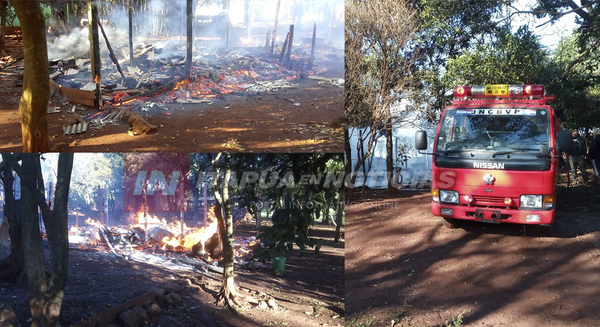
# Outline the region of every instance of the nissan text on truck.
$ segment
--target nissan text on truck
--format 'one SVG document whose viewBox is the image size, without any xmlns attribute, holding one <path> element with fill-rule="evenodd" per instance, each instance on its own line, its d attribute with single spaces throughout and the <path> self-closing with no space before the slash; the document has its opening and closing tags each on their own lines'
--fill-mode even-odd
<svg viewBox="0 0 600 327">
<path fill-rule="evenodd" d="M 459 86 L 454 89 L 454 99 L 452 105 L 444 109 L 433 141 L 432 194 L 431 210 L 434 215 L 443 217 L 447 226 L 455 226 L 457 220 L 471 220 L 494 223 L 539 224 L 552 224 L 555 216 L 556 192 L 559 165 L 558 157 L 562 151 L 568 151 L 570 147 L 570 134 L 565 131 L 558 132 L 558 122 L 555 112 L 547 103 L 553 97 L 546 97 L 543 85 L 516 85 L 497 84 L 481 86 Z M 416 150 L 428 150 L 426 131 L 417 131 L 415 144 Z"/>
</svg>

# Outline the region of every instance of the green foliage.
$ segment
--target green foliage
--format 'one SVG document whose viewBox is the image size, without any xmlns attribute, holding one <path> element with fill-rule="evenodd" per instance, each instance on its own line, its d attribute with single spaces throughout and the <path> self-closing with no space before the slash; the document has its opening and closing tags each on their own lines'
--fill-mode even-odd
<svg viewBox="0 0 600 327">
<path fill-rule="evenodd" d="M 122 190 L 123 168 L 123 161 L 121 153 L 83 153 L 75 155 L 74 160 L 69 197 L 72 204 L 79 205 L 89 205 L 95 202 L 98 197 L 98 187 L 107 187 L 109 192 L 109 198 L 116 199 L 116 190 Z"/>
<path fill-rule="evenodd" d="M 553 80 L 548 84 L 548 92 L 556 97 L 554 108 L 564 110 L 567 121 L 567 127 L 591 127 L 600 126 L 600 60 L 598 56 L 598 50 L 594 49 L 590 57 L 582 60 L 571 68 L 567 74 L 565 74 L 572 60 L 578 56 L 579 51 L 580 35 L 577 33 L 569 37 L 563 39 L 555 51 L 552 64 L 547 71 L 551 75 L 555 76 Z"/>
<path fill-rule="evenodd" d="M 454 87 L 446 74 L 449 63 L 462 55 L 467 54 L 482 46 L 487 45 L 496 40 L 496 35 L 506 28 L 506 22 L 502 20 L 503 9 L 514 2 L 513 0 L 420 0 L 413 3 L 418 10 L 422 28 L 414 36 L 415 51 L 420 54 L 418 64 L 421 76 L 421 83 L 412 89 L 410 97 L 414 104 L 413 109 L 421 111 L 425 119 L 433 123 L 439 118 L 439 114 L 450 100 L 447 93 Z M 463 58 L 461 65 L 472 65 L 470 60 L 475 58 Z"/>
<path fill-rule="evenodd" d="M 265 250 L 260 253 L 260 259 L 265 260 L 271 252 L 274 256 L 278 253 L 284 255 L 296 245 L 302 254 L 308 248 L 314 247 L 317 254 L 320 249 L 319 241 L 309 237 L 308 232 L 309 226 L 314 223 L 315 213 L 327 210 L 343 210 L 338 204 L 342 202 L 342 188 L 326 184 L 326 174 L 340 175 L 344 170 L 341 154 L 320 153 L 318 154 L 233 154 L 231 159 L 232 179 L 238 187 L 230 186 L 230 194 L 235 203 L 245 206 L 252 215 L 258 210 L 273 212 L 272 219 L 274 225 L 261 229 L 259 238 L 265 245 Z M 209 172 L 215 169 L 210 163 L 213 155 L 201 155 L 193 154 L 191 166 L 192 185 L 195 185 L 202 172 L 207 176 Z M 241 186 L 239 182 L 244 180 L 244 173 L 258 173 L 263 180 L 251 182 L 247 181 Z M 303 176 L 314 176 L 315 180 L 310 183 L 299 183 Z M 270 187 L 264 186 L 274 177 L 279 180 Z"/>
<path fill-rule="evenodd" d="M 448 322 L 446 322 L 445 326 L 448 327 L 458 327 L 462 326 L 463 320 L 463 315 L 462 313 L 455 317 L 453 317 L 452 321 Z"/>
<path fill-rule="evenodd" d="M 273 226 L 262 227 L 258 237 L 266 247 L 257 252 L 256 256 L 259 260 L 264 262 L 268 255 L 272 259 L 279 255 L 285 256 L 288 251 L 292 251 L 295 243 L 300 250 L 300 256 L 304 253 L 307 247 L 314 247 L 317 255 L 321 247 L 320 240 L 309 238 L 306 233 L 311 222 L 312 216 L 309 210 L 298 208 L 280 208 L 275 211 L 272 218 L 273 222 Z"/>
<path fill-rule="evenodd" d="M 537 83 L 543 84 L 547 76 L 546 71 L 548 56 L 534 34 L 525 27 L 521 27 L 514 35 L 505 29 L 497 35 L 497 40 L 492 44 L 485 44 L 477 46 L 474 50 L 465 53 L 453 59 L 448 60 L 446 75 L 442 79 L 448 89 L 458 85 L 508 84 Z"/>
<path fill-rule="evenodd" d="M 576 23 L 579 25 L 576 31 L 581 36 L 578 40 L 578 52 L 580 53 L 593 46 L 592 44 L 598 40 L 600 33 L 600 22 L 597 17 L 598 10 L 600 9 L 598 1 L 581 1 L 578 3 L 571 0 L 538 0 L 533 10 L 537 18 L 548 18 L 550 23 L 555 23 L 557 20 L 566 15 L 572 15 L 576 16 Z M 588 54 L 587 58 L 593 57 Z"/>
<path fill-rule="evenodd" d="M 461 54 L 465 49 L 469 49 L 474 43 L 481 42 L 485 37 L 498 31 L 498 18 L 502 13 L 503 8 L 515 1 L 509 0 L 423 0 L 414 2 L 419 11 L 419 16 L 422 23 L 422 28 L 417 34 L 416 40 L 420 48 L 426 54 L 425 65 L 443 65 L 444 58 L 453 58 Z"/>
</svg>

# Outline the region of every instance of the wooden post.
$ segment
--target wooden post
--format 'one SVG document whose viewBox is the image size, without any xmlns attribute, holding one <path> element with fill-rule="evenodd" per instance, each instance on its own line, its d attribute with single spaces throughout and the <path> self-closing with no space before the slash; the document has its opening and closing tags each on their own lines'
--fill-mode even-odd
<svg viewBox="0 0 600 327">
<path fill-rule="evenodd" d="M 270 32 L 267 32 L 266 37 L 265 47 L 265 51 L 268 51 L 269 45 L 269 40 Z"/>
<path fill-rule="evenodd" d="M 276 13 L 274 27 L 272 37 L 271 47 L 270 51 L 272 55 L 274 51 L 274 46 L 276 38 L 277 27 L 278 23 L 278 17 L 280 6 L 281 0 L 278 0 L 277 2 L 276 9 Z"/>
<path fill-rule="evenodd" d="M 130 61 L 130 66 L 134 66 L 134 57 L 133 59 L 134 53 L 132 37 L 133 32 L 132 11 L 132 1 L 134 0 L 129 0 L 128 3 L 128 19 L 129 37 L 129 41 Z"/>
<path fill-rule="evenodd" d="M 314 59 L 314 54 L 316 39 L 316 22 L 313 26 L 312 44 L 311 49 L 311 60 Z"/>
<path fill-rule="evenodd" d="M 256 221 L 257 235 L 258 235 L 261 224 L 260 206 L 260 203 L 258 203 L 255 205 L 256 209 Z"/>
<path fill-rule="evenodd" d="M 1 0 L 0 3 L 0 19 L 2 19 L 2 22 L 0 26 L 0 53 L 3 53 L 5 50 L 5 32 L 6 26 L 7 6 L 7 1 Z"/>
<path fill-rule="evenodd" d="M 102 200 L 101 189 L 99 185 L 98 187 L 98 206 L 99 216 L 99 220 L 101 224 L 104 224 L 102 214 Z"/>
<path fill-rule="evenodd" d="M 285 64 L 289 66 L 291 66 L 291 59 L 290 61 L 291 56 L 292 46 L 294 35 L 294 24 L 290 25 L 290 35 L 288 43 L 288 48 L 286 54 Z"/>
<path fill-rule="evenodd" d="M 104 211 L 105 225 L 107 225 L 107 227 L 110 223 L 108 212 L 108 189 L 106 186 L 103 190 Z"/>
<path fill-rule="evenodd" d="M 227 23 L 226 34 L 226 42 L 225 49 L 228 49 L 229 44 L 229 40 L 230 32 L 229 23 Z"/>
<path fill-rule="evenodd" d="M 53 186 L 53 182 L 51 181 L 49 182 L 48 191 L 48 200 L 47 198 L 49 208 L 52 210 L 53 206 L 53 193 L 54 189 Z"/>
<path fill-rule="evenodd" d="M 95 0 L 88 0 L 88 8 L 89 30 L 90 52 L 92 79 L 96 84 L 96 97 L 94 103 L 95 106 L 98 110 L 101 106 L 101 98 L 102 98 L 100 89 L 101 73 L 101 61 L 99 45 L 98 24 L 98 8 Z"/>
<path fill-rule="evenodd" d="M 282 62 L 285 56 L 286 51 L 287 49 L 287 45 L 289 41 L 290 37 L 290 33 L 288 33 L 284 42 L 283 45 L 280 56 L 279 61 L 280 62 Z"/>
<path fill-rule="evenodd" d="M 180 233 L 182 240 L 184 236 L 184 222 L 185 218 L 184 215 L 184 186 L 183 188 L 184 183 L 182 182 L 180 186 Z"/>
<path fill-rule="evenodd" d="M 106 42 L 106 45 L 109 51 L 109 55 L 114 64 L 116 65 L 117 69 L 123 78 L 125 78 L 117 58 L 114 53 L 114 52 L 106 35 L 102 25 L 100 21 L 98 21 L 99 26 L 103 36 Z"/>
<path fill-rule="evenodd" d="M 204 197 L 203 201 L 204 217 L 204 223 L 206 223 L 208 214 L 207 199 L 207 183 L 205 180 L 203 183 L 203 193 Z"/>
<path fill-rule="evenodd" d="M 187 4 L 187 49 L 185 71 L 187 76 L 191 75 L 192 56 L 193 38 L 192 27 L 193 15 L 193 11 L 192 6 L 193 0 L 186 0 Z"/>
<path fill-rule="evenodd" d="M 148 238 L 147 233 L 148 235 L 147 216 L 147 210 L 146 193 L 148 180 L 144 180 L 144 182 L 142 190 L 142 207 L 144 215 L 144 244 L 146 248 L 148 245 Z"/>
</svg>

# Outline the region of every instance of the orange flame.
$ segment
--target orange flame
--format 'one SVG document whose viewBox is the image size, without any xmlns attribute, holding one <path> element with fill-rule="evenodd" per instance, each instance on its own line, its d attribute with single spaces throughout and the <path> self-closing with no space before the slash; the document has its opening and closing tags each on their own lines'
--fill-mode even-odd
<svg viewBox="0 0 600 327">
<path fill-rule="evenodd" d="M 119 106 L 127 104 L 138 100 L 139 99 L 129 99 L 131 100 L 122 101 L 124 102 L 114 104 L 114 106 Z"/>
<path fill-rule="evenodd" d="M 99 75 L 96 75 L 93 80 L 96 84 L 99 84 L 101 81 L 101 79 Z"/>
<path fill-rule="evenodd" d="M 179 88 L 180 86 L 186 83 L 186 80 L 185 79 L 181 81 L 176 83 L 175 88 L 174 86 L 174 90 L 180 89 Z"/>
<path fill-rule="evenodd" d="M 206 241 L 212 237 L 216 233 L 218 229 L 218 225 L 215 213 L 214 212 L 214 206 L 209 211 L 207 217 L 206 225 L 193 231 L 193 232 L 185 236 L 183 240 L 183 248 L 191 249 L 195 244 L 201 243 L 202 247 L 202 250 L 204 250 Z"/>
<path fill-rule="evenodd" d="M 217 220 L 214 211 L 214 207 L 210 207 L 207 218 L 206 225 L 202 227 L 188 227 L 184 222 L 183 227 L 184 234 L 183 239 L 180 234 L 181 232 L 181 221 L 175 220 L 169 224 L 164 218 L 160 219 L 153 215 L 147 214 L 146 220 L 144 217 L 144 213 L 142 212 L 137 213 L 133 226 L 143 228 L 147 224 L 149 230 L 158 226 L 180 237 L 166 237 L 161 240 L 164 249 L 167 244 L 175 248 L 180 246 L 187 250 L 191 250 L 194 245 L 201 243 L 203 251 L 205 246 L 206 241 L 212 237 L 217 232 L 218 228 Z"/>
<path fill-rule="evenodd" d="M 167 236 L 162 239 L 163 247 L 163 249 L 165 249 L 167 245 L 172 247 L 175 248 L 179 246 L 180 246 L 180 240 L 176 237 L 171 237 Z"/>
</svg>

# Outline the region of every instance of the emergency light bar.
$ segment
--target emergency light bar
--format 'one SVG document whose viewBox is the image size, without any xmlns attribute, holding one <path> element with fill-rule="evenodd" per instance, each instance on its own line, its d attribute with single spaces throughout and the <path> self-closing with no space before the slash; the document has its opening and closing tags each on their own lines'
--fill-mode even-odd
<svg viewBox="0 0 600 327">
<path fill-rule="evenodd" d="M 543 85 L 535 84 L 516 85 L 500 84 L 493 84 L 491 85 L 458 86 L 454 88 L 454 95 L 456 98 L 473 97 L 524 97 L 543 98 L 545 91 Z"/>
</svg>

